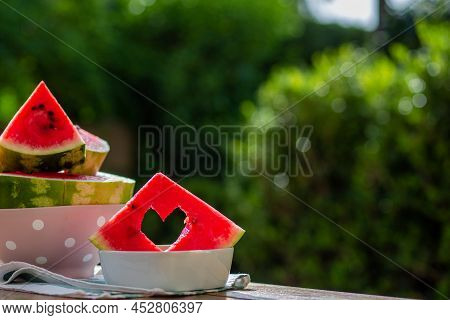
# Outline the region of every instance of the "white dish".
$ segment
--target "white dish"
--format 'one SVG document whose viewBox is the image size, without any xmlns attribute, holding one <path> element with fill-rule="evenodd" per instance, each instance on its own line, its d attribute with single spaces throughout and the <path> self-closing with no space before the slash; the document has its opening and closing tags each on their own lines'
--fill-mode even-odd
<svg viewBox="0 0 450 320">
<path fill-rule="evenodd" d="M 120 205 L 90 205 L 8 209 L 0 209 L 0 262 L 21 261 L 36 265 L 66 276 L 74 278 L 87 278 L 93 276 L 95 265 L 99 262 L 97 250 L 87 239 L 93 234 L 120 209 L 125 205 Z"/>
<path fill-rule="evenodd" d="M 233 248 L 225 248 L 227 249 L 160 252 L 124 251 L 99 251 L 102 270 L 105 280 L 109 284 L 147 289 L 159 288 L 168 291 L 183 291 L 204 290 L 224 287 L 229 276 L 233 255 Z M 160 246 L 163 250 L 168 246 Z"/>
</svg>

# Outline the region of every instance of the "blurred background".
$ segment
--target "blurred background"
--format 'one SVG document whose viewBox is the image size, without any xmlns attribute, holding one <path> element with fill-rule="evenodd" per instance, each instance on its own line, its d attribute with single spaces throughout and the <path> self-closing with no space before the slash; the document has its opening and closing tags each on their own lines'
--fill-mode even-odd
<svg viewBox="0 0 450 320">
<path fill-rule="evenodd" d="M 138 176 L 138 125 L 181 125 L 179 121 L 110 74 L 115 75 L 190 125 L 223 125 L 314 126 L 310 149 L 305 150 L 313 172 L 312 177 L 288 176 L 281 189 L 263 177 L 223 176 L 208 178 L 193 176 L 182 181 L 182 185 L 190 189 L 247 230 L 237 247 L 233 270 L 250 273 L 253 281 L 314 288 L 419 298 L 441 298 L 437 293 L 325 219 L 286 192 L 294 194 L 444 294 L 450 295 L 450 194 L 449 117 L 450 95 L 448 62 L 450 50 L 449 1 L 391 0 L 172 0 L 34 1 L 0 0 L 0 129 L 4 128 L 40 80 L 45 80 L 73 121 L 109 141 L 112 150 L 102 170 L 135 178 L 140 186 L 148 180 Z M 174 241 L 182 227 L 182 215 L 174 214 L 164 225 L 152 214 L 144 222 L 144 230 L 157 242 Z M 299 100 L 298 104 L 271 122 L 266 122 Z M 348 68 L 363 59 L 355 68 Z"/>
</svg>

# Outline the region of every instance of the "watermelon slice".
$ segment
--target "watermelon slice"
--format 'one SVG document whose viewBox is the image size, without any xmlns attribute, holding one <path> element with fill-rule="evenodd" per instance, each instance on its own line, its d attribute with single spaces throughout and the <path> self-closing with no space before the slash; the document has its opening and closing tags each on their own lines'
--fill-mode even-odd
<svg viewBox="0 0 450 320">
<path fill-rule="evenodd" d="M 28 173 L 44 171 L 59 171 L 63 169 L 68 169 L 84 161 L 85 157 L 85 144 L 82 138 L 62 108 L 47 87 L 42 81 L 10 122 L 0 137 L 0 172 L 24 171 Z"/>
<path fill-rule="evenodd" d="M 24 208 L 75 205 L 118 204 L 126 203 L 132 197 L 135 181 L 127 178 L 104 173 L 99 173 L 95 176 L 68 175 L 63 173 L 38 173 L 28 174 L 18 172 L 14 173 L 0 173 L 0 209 L 11 208 Z"/>
<path fill-rule="evenodd" d="M 163 221 L 178 207 L 186 213 L 185 226 L 179 237 L 167 250 L 172 251 L 216 249 L 231 247 L 240 239 L 245 231 L 215 209 L 161 173 L 158 173 L 151 178 L 143 188 L 139 190 L 133 198 L 106 224 L 90 237 L 91 242 L 99 249 L 108 250 L 135 251 L 161 251 L 141 230 L 142 221 L 146 213 L 150 208 L 156 211 Z"/>
<path fill-rule="evenodd" d="M 78 126 L 75 126 L 82 138 L 86 144 L 86 158 L 84 163 L 75 166 L 68 170 L 68 173 L 82 175 L 95 175 L 100 169 L 106 157 L 110 150 L 108 142 L 94 135 L 83 129 Z"/>
</svg>

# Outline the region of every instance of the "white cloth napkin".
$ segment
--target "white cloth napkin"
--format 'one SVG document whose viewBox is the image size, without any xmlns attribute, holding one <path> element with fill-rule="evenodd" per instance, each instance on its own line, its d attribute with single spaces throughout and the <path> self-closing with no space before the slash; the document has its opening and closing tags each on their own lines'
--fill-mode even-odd
<svg viewBox="0 0 450 320">
<path fill-rule="evenodd" d="M 200 290 L 185 292 L 171 292 L 156 288 L 154 289 L 143 289 L 112 285 L 106 284 L 101 273 L 89 279 L 82 280 L 69 278 L 49 271 L 45 269 L 23 262 L 10 262 L 0 266 L 0 289 L 54 296 L 74 298 L 91 299 L 117 299 L 160 296 L 194 295 L 221 291 L 233 289 L 244 289 L 250 282 L 250 276 L 247 274 L 230 274 L 226 285 L 222 288 L 207 290 Z"/>
</svg>

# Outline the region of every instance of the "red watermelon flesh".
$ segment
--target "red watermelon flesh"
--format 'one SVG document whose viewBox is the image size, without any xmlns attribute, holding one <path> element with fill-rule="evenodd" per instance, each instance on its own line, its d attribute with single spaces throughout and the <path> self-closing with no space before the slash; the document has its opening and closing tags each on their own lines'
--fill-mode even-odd
<svg viewBox="0 0 450 320">
<path fill-rule="evenodd" d="M 88 150 L 90 150 L 94 152 L 100 152 L 105 153 L 109 152 L 110 148 L 108 143 L 104 140 L 85 130 L 81 128 L 77 125 L 75 125 L 76 128 L 82 138 L 86 144 L 87 151 Z"/>
<path fill-rule="evenodd" d="M 185 226 L 178 239 L 169 247 L 168 251 L 199 250 L 215 249 L 231 247 L 240 239 L 245 231 L 212 207 L 161 173 L 158 173 L 141 189 L 135 195 L 117 214 L 94 235 L 90 239 L 99 249 L 108 250 L 141 251 L 161 251 L 155 244 L 142 233 L 141 226 L 144 216 L 150 208 L 157 212 L 163 221 L 178 207 L 186 213 Z"/>
<path fill-rule="evenodd" d="M 0 138 L 1 144 L 8 149 L 18 152 L 40 155 L 51 153 L 66 151 L 84 144 L 83 140 L 74 126 L 58 102 L 49 90 L 45 83 L 41 81 L 29 98 L 16 114 L 2 134 Z"/>
</svg>

